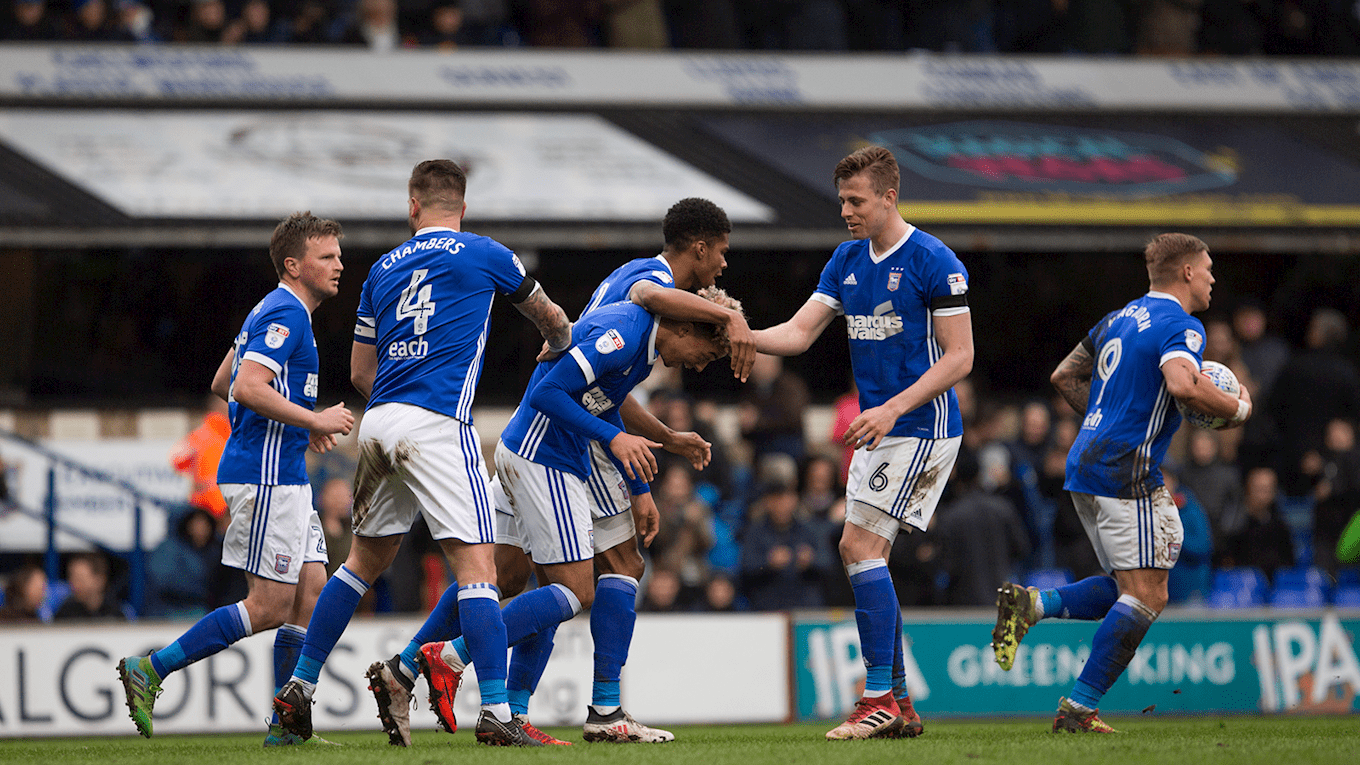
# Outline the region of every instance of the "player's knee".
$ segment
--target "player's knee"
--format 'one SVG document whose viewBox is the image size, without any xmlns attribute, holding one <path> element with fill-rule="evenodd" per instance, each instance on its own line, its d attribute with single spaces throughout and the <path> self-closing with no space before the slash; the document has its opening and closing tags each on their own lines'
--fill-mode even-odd
<svg viewBox="0 0 1360 765">
<path fill-rule="evenodd" d="M 568 587 L 581 605 L 581 610 L 589 609 L 592 606 L 594 598 L 594 584 L 592 580 L 588 586 L 583 586 L 578 583 Z"/>
<path fill-rule="evenodd" d="M 284 624 L 291 611 L 292 603 L 275 602 L 261 598 L 257 599 L 248 598 L 245 602 L 247 611 L 251 620 L 251 631 L 255 633 L 278 628 Z"/>
</svg>

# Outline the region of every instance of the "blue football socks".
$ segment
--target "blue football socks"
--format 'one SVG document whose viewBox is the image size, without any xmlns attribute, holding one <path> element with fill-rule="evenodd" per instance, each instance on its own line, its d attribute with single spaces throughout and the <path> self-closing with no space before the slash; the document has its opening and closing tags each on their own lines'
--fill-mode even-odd
<svg viewBox="0 0 1360 765">
<path fill-rule="evenodd" d="M 321 668 L 346 628 L 363 596 L 369 590 L 369 584 L 342 565 L 326 583 L 314 607 L 304 643 L 292 678 L 300 681 L 309 692 L 317 683 Z"/>
<path fill-rule="evenodd" d="M 1045 618 L 1055 618 L 1089 620 L 1099 620 L 1104 618 L 1119 597 L 1118 585 L 1111 576 L 1093 576 L 1055 589 L 1041 590 L 1039 594 L 1042 604 Z"/>
<path fill-rule="evenodd" d="M 510 718 L 506 688 L 507 660 L 506 628 L 499 604 L 499 592 L 495 586 L 488 583 L 472 583 L 458 588 L 458 608 L 464 635 L 456 641 L 464 644 L 468 658 L 476 667 L 482 705 L 495 713 L 497 718 L 507 722 Z"/>
<path fill-rule="evenodd" d="M 455 579 L 446 589 L 435 607 L 400 655 L 399 659 L 402 670 L 413 680 L 419 675 L 417 656 L 422 645 L 432 642 L 454 640 L 462 635 L 458 606 L 458 584 Z"/>
<path fill-rule="evenodd" d="M 1100 700 L 1127 667 L 1134 656 L 1140 643 L 1158 614 L 1129 594 L 1119 597 L 1099 626 L 1092 641 L 1091 653 L 1068 698 L 1072 701 L 1090 709 L 1097 708 Z"/>
<path fill-rule="evenodd" d="M 626 575 L 604 574 L 598 580 L 590 616 L 590 626 L 594 647 L 594 678 L 592 688 L 592 705 L 606 709 L 620 706 L 620 681 L 621 671 L 627 659 L 636 621 L 635 607 L 638 590 L 638 581 Z"/>
<path fill-rule="evenodd" d="M 558 625 L 554 624 L 514 646 L 511 654 L 506 685 L 512 714 L 527 714 L 529 699 L 537 687 L 551 655 Z"/>
<path fill-rule="evenodd" d="M 252 634 L 250 619 L 243 602 L 220 607 L 204 616 L 172 644 L 151 654 L 150 660 L 159 677 L 164 679 L 168 674 L 221 651 L 230 645 Z"/>
<path fill-rule="evenodd" d="M 906 676 L 904 650 L 904 634 L 901 616 L 901 609 L 899 603 L 897 625 L 897 633 L 895 639 L 892 674 L 892 684 L 894 697 L 900 700 L 909 698 L 909 692 L 906 685 Z"/>
<path fill-rule="evenodd" d="M 899 607 L 885 559 L 878 558 L 847 565 L 846 569 L 853 591 L 856 604 L 855 614 L 861 642 L 861 650 L 867 669 L 864 696 L 869 697 L 880 696 L 891 691 L 894 659 L 893 639 L 897 635 L 900 622 Z"/>
<path fill-rule="evenodd" d="M 290 678 L 300 657 L 307 631 L 305 627 L 292 624 L 284 624 L 277 629 L 273 648 L 273 665 L 274 689 L 275 695 Z M 274 712 L 270 724 L 278 724 L 277 712 Z"/>
</svg>

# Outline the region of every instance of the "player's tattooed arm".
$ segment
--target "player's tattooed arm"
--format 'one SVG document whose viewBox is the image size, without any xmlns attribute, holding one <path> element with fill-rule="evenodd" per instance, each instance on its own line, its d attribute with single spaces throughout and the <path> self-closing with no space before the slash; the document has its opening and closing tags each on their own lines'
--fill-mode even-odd
<svg viewBox="0 0 1360 765">
<path fill-rule="evenodd" d="M 534 323 L 552 350 L 559 352 L 569 347 L 571 342 L 571 324 L 562 308 L 549 298 L 539 285 L 530 296 L 514 305 L 524 316 Z"/>
<path fill-rule="evenodd" d="M 1063 398 L 1080 414 L 1086 412 L 1091 386 L 1093 367 L 1093 357 L 1089 346 L 1090 342 L 1087 337 L 1068 354 L 1052 373 L 1050 380 Z"/>
</svg>

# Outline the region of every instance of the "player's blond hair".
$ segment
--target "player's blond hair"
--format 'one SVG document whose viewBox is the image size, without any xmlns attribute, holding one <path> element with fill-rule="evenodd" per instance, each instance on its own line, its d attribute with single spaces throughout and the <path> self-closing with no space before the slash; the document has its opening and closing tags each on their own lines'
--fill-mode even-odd
<svg viewBox="0 0 1360 765">
<path fill-rule="evenodd" d="M 1184 233 L 1164 233 L 1153 238 L 1147 245 L 1144 252 L 1146 265 L 1150 281 L 1153 285 L 1165 285 L 1175 280 L 1176 273 L 1187 261 L 1201 253 L 1207 253 L 1209 247 L 1199 238 Z"/>
<path fill-rule="evenodd" d="M 862 173 L 867 173 L 872 187 L 876 194 L 883 195 L 890 189 L 898 192 L 900 184 L 900 172 L 897 161 L 889 149 L 879 146 L 867 146 L 857 150 L 844 158 L 837 165 L 833 173 L 833 180 L 838 190 L 844 181 Z"/>
<path fill-rule="evenodd" d="M 278 276 L 282 279 L 285 275 L 284 261 L 289 258 L 300 260 L 305 256 L 307 240 L 315 238 L 334 236 L 337 240 L 343 238 L 342 226 L 334 220 L 317 218 L 309 211 L 294 213 L 277 225 L 271 237 L 270 248 L 270 257 Z"/>
<path fill-rule="evenodd" d="M 732 297 L 722 289 L 715 286 L 703 287 L 697 292 L 698 296 L 717 305 L 734 311 L 744 316 L 743 308 L 740 301 Z M 695 322 L 695 328 L 719 346 L 724 356 L 730 354 L 731 344 L 726 325 Z"/>
</svg>

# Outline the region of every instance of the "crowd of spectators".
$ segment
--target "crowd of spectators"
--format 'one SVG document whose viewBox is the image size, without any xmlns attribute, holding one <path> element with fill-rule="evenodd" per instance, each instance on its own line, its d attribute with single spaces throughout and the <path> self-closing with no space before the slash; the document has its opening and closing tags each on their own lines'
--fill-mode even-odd
<svg viewBox="0 0 1360 765">
<path fill-rule="evenodd" d="M 0 25 L 0 39 L 46 41 L 215 43 L 219 44 L 298 43 L 357 45 L 379 51 L 416 47 L 515 46 L 566 48 L 863 51 L 927 50 L 990 53 L 1189 55 L 1354 55 L 1360 52 L 1360 12 L 1353 3 L 1333 0 L 400 0 L 4 0 L 9 6 Z"/>
<path fill-rule="evenodd" d="M 1299 350 L 1269 332 L 1262 307 L 1244 302 L 1229 316 L 1206 318 L 1205 358 L 1226 363 L 1249 388 L 1258 406 L 1247 428 L 1218 432 L 1182 426 L 1162 471 L 1186 527 L 1181 557 L 1170 578 L 1172 603 L 1200 603 L 1208 600 L 1216 570 L 1253 566 L 1270 579 L 1305 566 L 1334 578 L 1347 566 L 1335 554 L 1344 527 L 1360 514 L 1360 453 L 1355 436 L 1360 414 L 1360 371 L 1346 351 L 1349 326 L 1343 314 L 1325 307 L 1315 311 Z M 822 439 L 805 437 L 808 395 L 805 381 L 770 357 L 761 358 L 733 415 L 733 440 L 721 438 L 716 405 L 688 397 L 674 369 L 650 379 L 647 406 L 676 431 L 696 430 L 713 444 L 713 460 L 703 472 L 664 452 L 652 491 L 662 518 L 640 594 L 641 610 L 667 612 L 853 607 L 853 598 L 837 552 L 844 516 L 845 447 L 834 440 L 858 409 L 852 394 L 837 399 L 834 423 Z M 899 534 L 888 561 L 901 603 L 908 606 L 990 606 L 1000 583 L 1056 574 L 1072 580 L 1101 572 L 1063 483 L 1067 452 L 1081 419 L 1055 394 L 1005 400 L 976 390 L 968 379 L 957 387 L 966 430 L 958 464 L 928 531 Z M 201 483 L 194 484 L 194 502 L 170 519 L 170 534 L 147 558 L 147 599 L 139 617 L 190 619 L 244 596 L 244 577 L 219 563 L 226 518 L 215 513 Z M 115 594 L 127 592 L 127 565 L 92 551 L 68 555 L 61 580 L 51 582 L 34 560 L 8 574 L 0 621 L 126 618 L 131 614 Z M 440 553 L 420 522 L 406 538 L 396 563 L 368 594 L 361 611 L 427 612 L 449 581 Z M 313 460 L 314 499 L 328 544 L 332 572 L 348 555 L 353 458 L 341 450 Z M 171 456 L 185 463 L 183 448 Z"/>
</svg>

